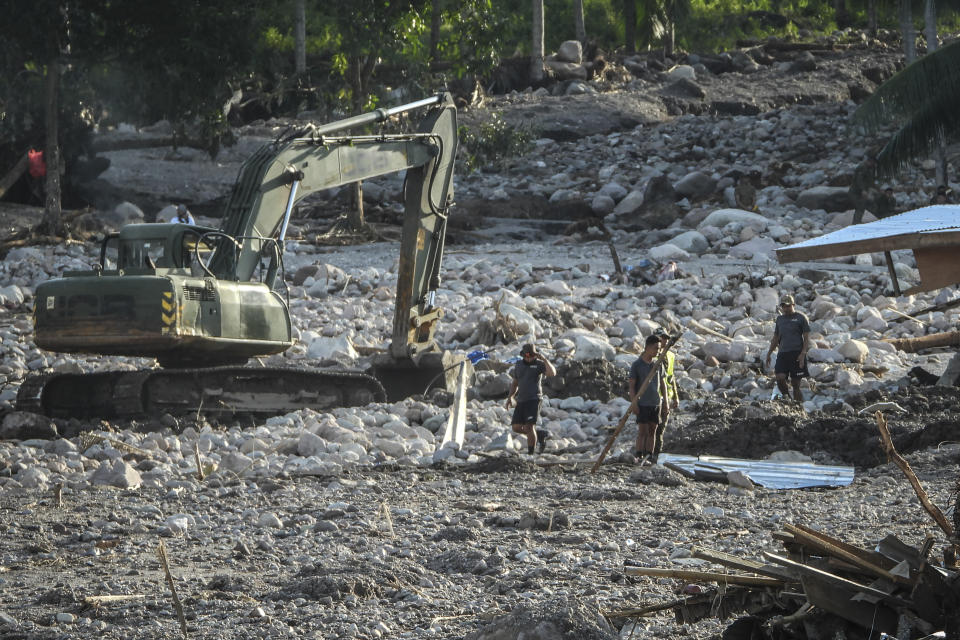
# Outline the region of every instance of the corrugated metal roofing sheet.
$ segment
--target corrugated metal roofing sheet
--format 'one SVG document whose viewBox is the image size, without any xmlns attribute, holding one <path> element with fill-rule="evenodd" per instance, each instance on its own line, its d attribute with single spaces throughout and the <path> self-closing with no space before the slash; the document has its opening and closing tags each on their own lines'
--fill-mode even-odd
<svg viewBox="0 0 960 640">
<path fill-rule="evenodd" d="M 709 472 L 722 472 L 741 471 L 757 485 L 773 489 L 789 489 L 819 487 L 838 487 L 850 485 L 854 478 L 854 467 L 821 465 L 810 462 L 792 462 L 769 460 L 753 460 L 729 458 L 705 455 L 699 457 L 695 456 L 662 453 L 659 457 L 659 463 L 670 462 L 692 473 L 699 469 Z"/>
<path fill-rule="evenodd" d="M 912 234 L 933 234 L 941 232 L 960 230 L 960 205 L 932 205 L 868 223 L 848 226 L 842 229 L 814 238 L 778 249 L 780 251 L 843 243 L 856 242 Z"/>
</svg>

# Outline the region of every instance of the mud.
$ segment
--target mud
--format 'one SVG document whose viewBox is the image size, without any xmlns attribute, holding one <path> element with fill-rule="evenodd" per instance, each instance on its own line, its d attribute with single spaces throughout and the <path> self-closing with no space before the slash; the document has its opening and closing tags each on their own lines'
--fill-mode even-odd
<svg viewBox="0 0 960 640">
<path fill-rule="evenodd" d="M 696 455 L 706 454 L 755 459 L 765 458 L 775 451 L 786 450 L 800 451 L 819 462 L 852 465 L 858 468 L 870 468 L 887 462 L 880 448 L 877 427 L 872 413 L 857 414 L 850 412 L 850 407 L 861 409 L 877 402 L 892 402 L 905 410 L 888 409 L 884 411 L 897 450 L 903 455 L 960 439 L 957 422 L 949 413 L 960 397 L 957 388 L 929 387 L 911 387 L 898 394 L 886 396 L 875 392 L 849 398 L 849 407 L 840 407 L 834 413 L 820 412 L 808 415 L 791 403 L 772 402 L 750 403 L 707 401 L 698 406 L 694 419 L 668 429 L 665 447 L 668 452 Z"/>
</svg>

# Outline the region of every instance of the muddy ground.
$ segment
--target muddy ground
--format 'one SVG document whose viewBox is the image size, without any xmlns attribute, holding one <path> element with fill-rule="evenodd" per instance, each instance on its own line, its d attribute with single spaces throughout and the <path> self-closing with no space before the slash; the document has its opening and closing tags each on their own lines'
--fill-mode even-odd
<svg viewBox="0 0 960 640">
<path fill-rule="evenodd" d="M 780 547 L 771 535 L 788 522 L 817 526 L 851 543 L 870 546 L 890 532 L 917 546 L 928 532 L 938 533 L 900 471 L 882 459 L 874 421 L 842 407 L 835 413 L 803 414 L 791 405 L 776 403 L 734 404 L 712 398 L 679 415 L 667 438 L 667 452 L 762 457 L 776 450 L 793 449 L 826 463 L 855 465 L 857 478 L 846 488 L 728 493 L 725 485 L 687 480 L 661 467 L 644 470 L 614 461 L 593 475 L 587 463 L 541 465 L 514 455 L 488 456 L 467 467 L 406 468 L 392 465 L 330 477 L 213 477 L 201 482 L 187 474 L 163 490 L 64 489 L 62 507 L 52 494 L 6 491 L 0 509 L 0 636 L 7 638 L 172 638 L 180 635 L 176 610 L 156 552 L 163 541 L 190 637 L 221 638 L 426 637 L 515 637 L 610 638 L 623 623 L 612 611 L 670 600 L 686 587 L 685 581 L 624 576 L 624 565 L 667 566 L 695 545 L 750 557 Z M 951 412 L 958 399 L 956 389 L 912 388 L 888 397 L 851 397 L 848 404 L 856 409 L 878 401 L 897 402 L 907 413 L 888 412 L 891 430 L 933 500 L 952 517 L 960 444 Z M 727 623 L 712 619 L 681 626 L 666 612 L 642 619 L 638 637 L 718 638 Z M 183 534 L 163 525 L 171 514 L 188 514 L 192 524 Z M 251 523 L 266 513 L 276 515 L 278 526 L 269 528 Z M 607 630 L 583 610 L 609 614 Z M 131 453 L 125 457 L 143 471 L 150 461 Z M 537 636 L 544 623 L 567 631 Z M 751 416 L 760 411 L 773 414 L 771 420 Z M 594 450 L 570 457 L 593 459 Z M 100 603 L 93 596 L 120 596 Z"/>
</svg>

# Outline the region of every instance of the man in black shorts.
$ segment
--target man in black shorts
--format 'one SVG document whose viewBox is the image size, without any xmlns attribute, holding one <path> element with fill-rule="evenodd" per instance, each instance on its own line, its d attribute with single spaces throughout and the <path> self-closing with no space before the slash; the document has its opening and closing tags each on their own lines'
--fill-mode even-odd
<svg viewBox="0 0 960 640">
<path fill-rule="evenodd" d="M 656 335 L 651 335 L 646 339 L 644 351 L 631 367 L 629 382 L 629 398 L 631 403 L 636 402 L 636 410 L 638 430 L 635 453 L 637 462 L 643 464 L 650 463 L 655 447 L 655 436 L 658 424 L 662 419 L 666 419 L 669 413 L 666 384 L 662 365 L 656 362 L 660 347 L 660 338 Z M 654 367 L 658 368 L 642 395 L 637 396 L 644 381 Z"/>
<path fill-rule="evenodd" d="M 538 430 L 534 428 L 539 416 L 539 410 L 542 393 L 541 380 L 543 376 L 552 377 L 557 373 L 554 367 L 532 344 L 524 344 L 521 350 L 521 359 L 511 372 L 512 381 L 505 408 L 510 408 L 516 397 L 516 406 L 512 419 L 512 431 L 526 435 L 529 454 L 533 454 L 539 439 L 539 452 L 543 451 L 548 434 L 547 430 Z"/>
<path fill-rule="evenodd" d="M 800 385 L 802 379 L 809 376 L 806 358 L 809 347 L 810 326 L 807 317 L 802 313 L 795 310 L 794 299 L 792 295 L 784 295 L 779 304 L 781 314 L 775 319 L 775 329 L 765 361 L 769 368 L 772 351 L 779 349 L 774 367 L 777 385 L 783 397 L 789 397 L 789 389 L 786 382 L 788 374 L 791 379 L 794 400 L 802 403 L 803 397 Z"/>
</svg>

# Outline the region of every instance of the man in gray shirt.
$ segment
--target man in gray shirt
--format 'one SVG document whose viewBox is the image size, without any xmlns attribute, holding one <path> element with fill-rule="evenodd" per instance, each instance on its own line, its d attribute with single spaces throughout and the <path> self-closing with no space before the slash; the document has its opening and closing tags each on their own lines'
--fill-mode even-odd
<svg viewBox="0 0 960 640">
<path fill-rule="evenodd" d="M 765 359 L 766 367 L 770 365 L 771 356 L 774 349 L 778 349 L 777 357 L 774 368 L 777 386 L 784 397 L 789 397 L 789 389 L 786 382 L 788 374 L 791 379 L 794 400 L 802 403 L 803 397 L 800 385 L 802 379 L 809 376 L 806 358 L 809 347 L 810 326 L 807 317 L 802 313 L 795 310 L 794 299 L 792 295 L 786 295 L 781 298 L 780 306 L 781 314 L 775 319 L 775 330 Z"/>
<path fill-rule="evenodd" d="M 650 335 L 645 342 L 645 347 L 639 358 L 631 366 L 629 380 L 629 396 L 637 416 L 638 430 L 635 446 L 635 462 L 642 465 L 654 463 L 653 457 L 655 450 L 655 436 L 658 423 L 669 415 L 666 384 L 662 364 L 657 358 L 661 347 L 659 335 Z M 644 381 L 653 372 L 650 382 L 640 395 L 639 393 Z"/>
<path fill-rule="evenodd" d="M 509 409 L 516 398 L 516 406 L 512 419 L 512 431 L 526 436 L 529 454 L 533 454 L 539 439 L 539 451 L 542 452 L 549 434 L 546 430 L 535 430 L 534 426 L 539 417 L 539 407 L 542 394 L 541 377 L 553 377 L 557 373 L 553 365 L 531 344 L 524 344 L 521 350 L 521 359 L 511 372 L 512 381 L 505 408 Z"/>
</svg>

